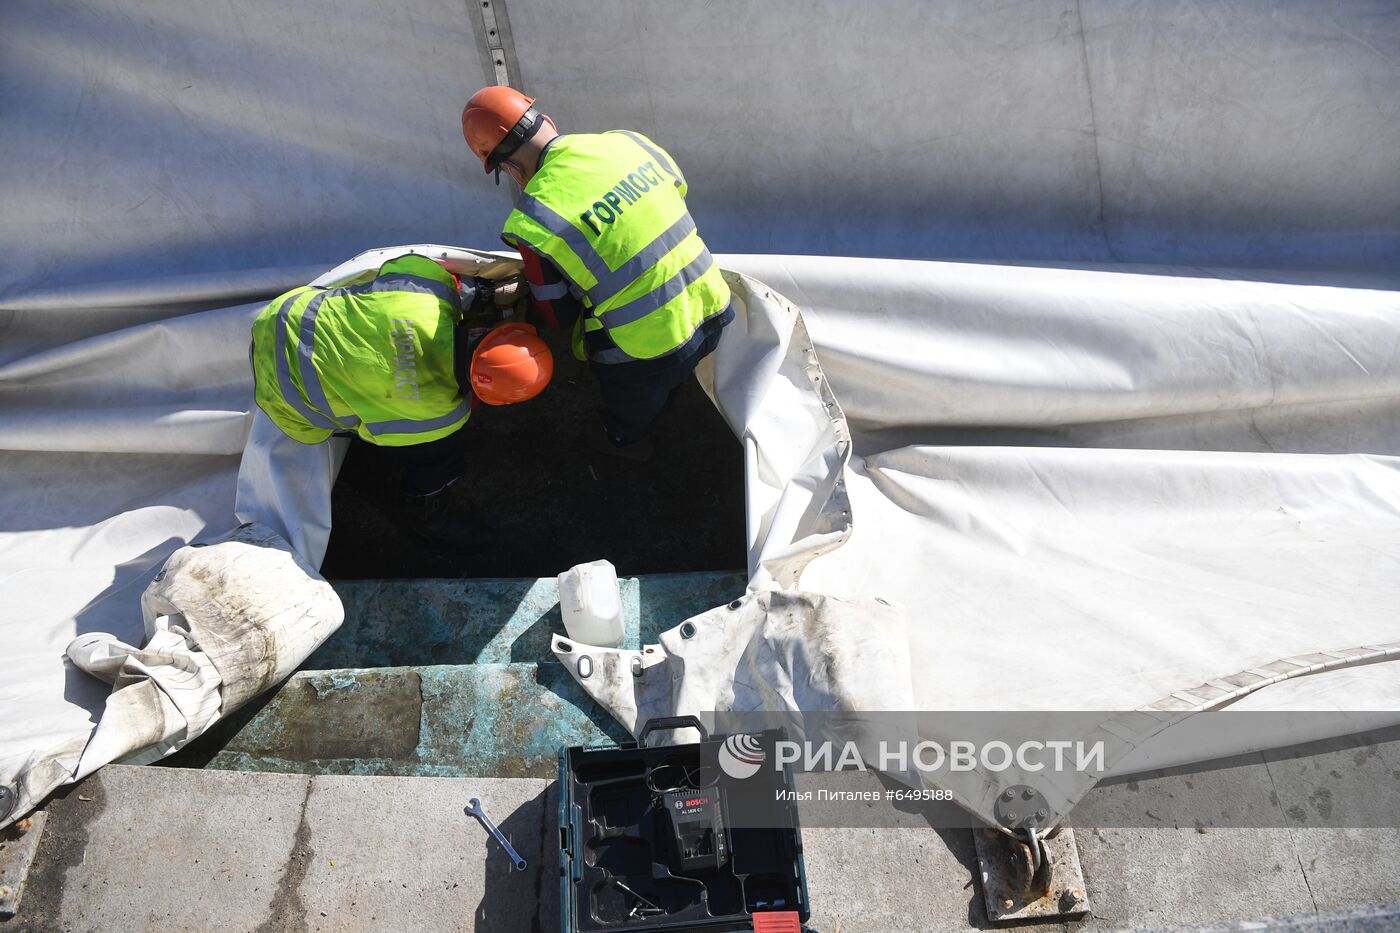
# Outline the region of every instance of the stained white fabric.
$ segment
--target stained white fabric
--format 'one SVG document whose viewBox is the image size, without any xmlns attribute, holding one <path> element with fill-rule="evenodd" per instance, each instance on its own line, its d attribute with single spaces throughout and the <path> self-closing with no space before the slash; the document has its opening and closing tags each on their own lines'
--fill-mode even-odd
<svg viewBox="0 0 1400 933">
<path fill-rule="evenodd" d="M 766 710 L 828 712 L 914 709 L 905 615 L 900 608 L 875 599 L 853 601 L 783 589 L 760 590 L 698 616 L 662 635 L 660 643 L 640 650 L 593 647 L 556 634 L 551 647 L 589 693 L 634 734 L 639 734 L 648 721 L 667 716 L 705 716 L 714 712 Z"/>
<path fill-rule="evenodd" d="M 273 530 L 253 522 L 207 544 L 180 548 L 170 557 L 140 597 L 146 635 L 138 647 L 106 632 L 84 632 L 67 645 L 63 653 L 74 667 L 111 688 L 91 736 L 64 744 L 62 755 L 51 756 L 15 775 L 16 814 L 26 812 L 57 784 L 84 777 L 109 762 L 145 763 L 161 759 L 197 737 L 218 719 L 285 678 L 343 622 L 343 607 L 331 586 Z M 65 758 L 74 752 L 82 753 L 75 763 Z"/>
</svg>

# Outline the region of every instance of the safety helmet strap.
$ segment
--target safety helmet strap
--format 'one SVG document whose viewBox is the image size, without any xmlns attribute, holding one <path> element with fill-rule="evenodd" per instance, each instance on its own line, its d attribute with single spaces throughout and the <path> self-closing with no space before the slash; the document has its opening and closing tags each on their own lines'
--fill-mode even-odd
<svg viewBox="0 0 1400 933">
<path fill-rule="evenodd" d="M 506 159 L 537 132 L 543 121 L 543 115 L 531 105 L 488 156 L 486 162 L 487 167 L 499 171 L 499 163 Z"/>
</svg>

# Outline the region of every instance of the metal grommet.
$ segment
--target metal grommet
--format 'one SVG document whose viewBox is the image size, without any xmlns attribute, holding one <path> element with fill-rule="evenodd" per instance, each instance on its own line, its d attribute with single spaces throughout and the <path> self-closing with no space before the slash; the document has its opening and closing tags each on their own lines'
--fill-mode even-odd
<svg viewBox="0 0 1400 933">
<path fill-rule="evenodd" d="M 727 607 L 729 610 L 733 611 L 737 610 L 741 608 L 743 603 L 741 599 L 737 599 L 730 602 Z"/>
<path fill-rule="evenodd" d="M 587 679 L 593 672 L 593 663 L 590 656 L 583 655 L 578 659 L 577 666 L 577 675 L 579 679 Z"/>
<path fill-rule="evenodd" d="M 696 629 L 693 623 L 687 622 L 681 626 L 680 631 L 681 636 L 686 639 L 693 638 L 696 633 Z"/>
<path fill-rule="evenodd" d="M 557 644 L 558 649 L 562 652 L 568 653 L 573 651 L 572 645 L 569 641 L 560 640 Z"/>
</svg>

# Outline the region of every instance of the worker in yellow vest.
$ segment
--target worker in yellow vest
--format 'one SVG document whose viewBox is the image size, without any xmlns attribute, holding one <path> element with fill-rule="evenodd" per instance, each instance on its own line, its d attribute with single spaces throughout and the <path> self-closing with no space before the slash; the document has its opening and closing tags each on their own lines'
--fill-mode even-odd
<svg viewBox="0 0 1400 933">
<path fill-rule="evenodd" d="M 533 106 L 534 100 L 507 86 L 490 86 L 474 94 L 463 109 L 463 136 L 488 173 L 505 171 L 523 191 L 505 223 L 502 238 L 521 252 L 535 316 L 553 326 L 572 326 L 574 355 L 589 362 L 601 390 L 603 431 L 584 435 L 592 449 L 636 460 L 651 458 L 650 427 L 673 392 L 718 345 L 722 328 L 733 319 L 729 290 L 686 209 L 686 181 L 672 158 L 648 138 L 631 131 L 560 135 L 553 121 Z"/>
<path fill-rule="evenodd" d="M 477 326 L 501 321 L 496 306 L 514 300 L 506 289 L 499 293 L 485 280 L 459 279 L 432 259 L 411 253 L 385 261 L 372 277 L 343 288 L 300 287 L 276 298 L 261 311 L 253 323 L 250 355 L 254 373 L 255 402 L 282 432 L 300 443 L 317 444 L 334 435 L 347 435 L 393 451 L 402 471 L 399 523 L 427 544 L 461 550 L 487 544 L 485 533 L 472 519 L 458 483 L 467 464 L 462 432 L 477 402 L 500 406 L 534 398 L 548 385 L 554 365 L 550 351 L 528 323 Z"/>
</svg>

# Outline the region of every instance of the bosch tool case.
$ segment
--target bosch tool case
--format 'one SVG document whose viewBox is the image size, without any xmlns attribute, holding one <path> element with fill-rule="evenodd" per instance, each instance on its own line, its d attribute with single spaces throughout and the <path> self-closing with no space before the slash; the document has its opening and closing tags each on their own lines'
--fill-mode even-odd
<svg viewBox="0 0 1400 933">
<path fill-rule="evenodd" d="M 726 742 L 741 738 L 746 748 L 770 748 L 785 735 L 779 729 L 742 737 L 708 736 L 696 717 L 673 717 L 648 721 L 636 744 L 596 748 L 572 747 L 560 751 L 559 805 L 562 933 L 629 931 L 641 933 L 728 933 L 732 931 L 794 931 L 809 918 L 805 873 L 792 775 L 788 768 L 750 766 L 737 778 L 718 763 Z M 647 747 L 646 742 L 652 731 L 694 727 L 703 738 L 698 744 Z"/>
</svg>

